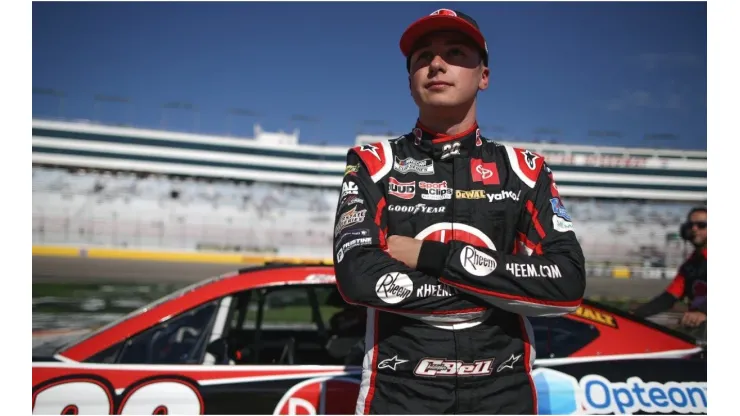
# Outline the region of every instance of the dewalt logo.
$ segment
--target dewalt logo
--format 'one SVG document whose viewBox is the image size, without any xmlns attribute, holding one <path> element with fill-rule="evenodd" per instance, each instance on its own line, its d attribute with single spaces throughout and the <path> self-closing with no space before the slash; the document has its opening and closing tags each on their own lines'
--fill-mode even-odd
<svg viewBox="0 0 740 416">
<path fill-rule="evenodd" d="M 486 199 L 486 194 L 484 190 L 455 190 L 455 197 L 458 199 Z"/>
</svg>

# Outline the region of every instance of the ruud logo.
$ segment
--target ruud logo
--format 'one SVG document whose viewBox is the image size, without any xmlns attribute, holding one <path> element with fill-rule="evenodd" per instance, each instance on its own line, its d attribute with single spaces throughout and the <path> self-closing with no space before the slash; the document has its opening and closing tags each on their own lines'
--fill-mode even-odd
<svg viewBox="0 0 740 416">
<path fill-rule="evenodd" d="M 407 182 L 401 182 L 396 179 L 392 177 L 389 180 L 388 194 L 404 199 L 412 199 L 415 195 L 416 184 L 415 181 Z"/>
<path fill-rule="evenodd" d="M 465 246 L 461 252 L 460 256 L 460 260 L 465 270 L 474 275 L 481 277 L 489 275 L 494 271 L 497 265 L 495 260 L 486 254 L 470 246 Z"/>
</svg>

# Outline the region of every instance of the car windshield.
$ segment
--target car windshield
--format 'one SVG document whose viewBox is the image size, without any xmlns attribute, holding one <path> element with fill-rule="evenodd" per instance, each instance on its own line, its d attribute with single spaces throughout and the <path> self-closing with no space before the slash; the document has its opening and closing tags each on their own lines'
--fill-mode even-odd
<svg viewBox="0 0 740 416">
<path fill-rule="evenodd" d="M 167 295 L 153 301 L 117 319 L 112 321 L 107 324 L 92 331 L 82 337 L 70 339 L 66 342 L 57 346 L 54 352 L 55 353 L 65 348 L 73 343 L 81 342 L 138 315 L 154 308 L 168 301 L 183 295 L 194 290 L 222 279 L 232 277 L 238 275 L 238 272 L 231 272 L 225 274 L 199 281 L 179 289 Z"/>
</svg>

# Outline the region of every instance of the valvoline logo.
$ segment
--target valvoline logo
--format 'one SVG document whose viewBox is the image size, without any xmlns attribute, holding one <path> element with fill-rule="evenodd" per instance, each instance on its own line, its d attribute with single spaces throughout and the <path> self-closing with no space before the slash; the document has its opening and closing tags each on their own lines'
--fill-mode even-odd
<svg viewBox="0 0 740 416">
<path fill-rule="evenodd" d="M 538 414 L 632 414 L 637 412 L 656 413 L 706 413 L 707 405 L 707 382 L 671 382 L 663 383 L 642 381 L 639 377 L 631 377 L 625 382 L 613 382 L 599 375 L 587 375 L 579 380 L 568 374 L 548 368 L 537 368 L 532 373 L 537 392 Z"/>
</svg>

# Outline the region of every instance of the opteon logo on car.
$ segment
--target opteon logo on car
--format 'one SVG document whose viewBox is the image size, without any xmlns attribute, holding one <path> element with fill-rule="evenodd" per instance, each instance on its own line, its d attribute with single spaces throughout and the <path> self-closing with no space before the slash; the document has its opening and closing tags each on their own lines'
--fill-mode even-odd
<svg viewBox="0 0 740 416">
<path fill-rule="evenodd" d="M 433 182 L 419 181 L 419 187 L 427 192 L 421 194 L 421 199 L 435 200 L 452 199 L 452 189 L 448 188 L 447 181 L 437 182 Z"/>
<path fill-rule="evenodd" d="M 418 363 L 414 371 L 414 375 L 427 377 L 446 376 L 483 376 L 492 374 L 494 359 L 490 359 L 478 360 L 473 363 L 467 363 L 457 360 L 451 360 L 435 358 L 425 358 Z"/>
<path fill-rule="evenodd" d="M 423 175 L 434 175 L 434 168 L 433 161 L 430 159 L 417 160 L 410 157 L 402 160 L 395 156 L 394 169 L 400 173 L 405 174 L 411 172 Z"/>
<path fill-rule="evenodd" d="M 410 296 L 413 292 L 413 283 L 409 276 L 403 273 L 397 272 L 391 272 L 380 277 L 377 282 L 375 288 L 377 296 L 383 301 L 390 304 L 397 304 Z"/>
<path fill-rule="evenodd" d="M 392 177 L 389 180 L 389 185 L 388 190 L 389 194 L 403 199 L 412 199 L 415 195 L 416 184 L 415 181 L 407 182 L 401 182 L 396 179 Z"/>
<path fill-rule="evenodd" d="M 633 414 L 638 412 L 653 413 L 706 413 L 707 401 L 707 382 L 646 382 L 638 377 L 631 377 L 625 382 L 613 382 L 600 375 L 587 375 L 578 380 L 569 374 L 546 368 L 538 368 L 533 371 L 532 376 L 537 392 L 538 414 Z"/>
<path fill-rule="evenodd" d="M 496 261 L 490 256 L 470 246 L 465 246 L 460 254 L 460 260 L 465 270 L 474 275 L 482 277 L 489 275 L 494 271 L 497 266 Z"/>
</svg>

